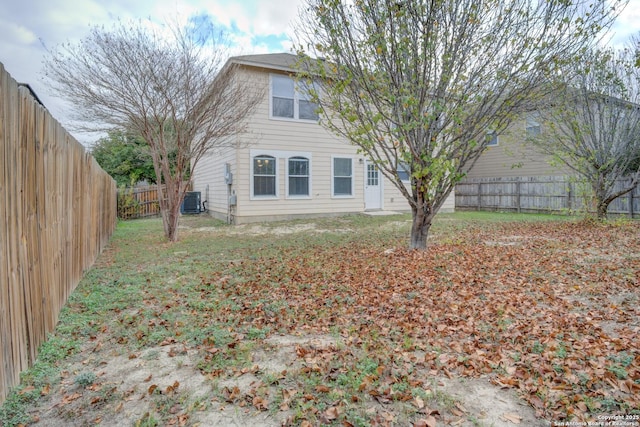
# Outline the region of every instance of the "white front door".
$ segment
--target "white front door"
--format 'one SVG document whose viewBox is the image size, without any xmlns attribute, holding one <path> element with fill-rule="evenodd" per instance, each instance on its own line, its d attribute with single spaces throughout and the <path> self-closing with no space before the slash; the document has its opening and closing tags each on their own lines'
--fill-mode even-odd
<svg viewBox="0 0 640 427">
<path fill-rule="evenodd" d="M 365 165 L 365 177 L 364 181 L 365 185 L 365 209 L 367 210 L 382 209 L 382 182 L 380 173 L 378 167 L 373 163 L 367 161 Z"/>
</svg>

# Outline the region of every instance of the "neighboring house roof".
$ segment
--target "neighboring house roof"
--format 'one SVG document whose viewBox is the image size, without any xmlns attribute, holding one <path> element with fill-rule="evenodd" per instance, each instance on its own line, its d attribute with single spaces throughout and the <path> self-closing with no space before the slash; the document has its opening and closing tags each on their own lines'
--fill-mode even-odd
<svg viewBox="0 0 640 427">
<path fill-rule="evenodd" d="M 42 107 L 47 108 L 39 98 L 33 89 L 29 84 L 25 83 L 18 83 L 19 88 L 20 87 L 24 87 L 29 90 L 29 91 L 33 97 Z"/>
<path fill-rule="evenodd" d="M 238 56 L 230 58 L 230 62 L 232 62 L 243 65 L 261 67 L 286 71 L 294 71 L 295 65 L 300 59 L 300 57 L 296 55 L 288 53 L 274 53 L 272 54 L 262 54 Z"/>
</svg>

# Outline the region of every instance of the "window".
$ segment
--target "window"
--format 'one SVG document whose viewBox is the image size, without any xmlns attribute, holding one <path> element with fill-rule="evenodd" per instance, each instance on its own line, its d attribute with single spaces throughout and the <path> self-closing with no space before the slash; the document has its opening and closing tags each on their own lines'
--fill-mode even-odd
<svg viewBox="0 0 640 427">
<path fill-rule="evenodd" d="M 533 137 L 537 136 L 541 134 L 541 126 L 536 115 L 532 114 L 528 114 L 526 120 L 526 132 L 527 136 Z"/>
<path fill-rule="evenodd" d="M 275 117 L 294 118 L 294 99 L 295 95 L 294 86 L 294 82 L 291 78 L 284 76 L 280 76 L 272 75 L 272 115 Z"/>
<path fill-rule="evenodd" d="M 333 196 L 353 196 L 353 167 L 351 158 L 333 158 Z"/>
<path fill-rule="evenodd" d="M 399 177 L 401 181 L 406 181 L 404 182 L 410 181 L 410 166 L 408 163 L 404 162 L 399 162 L 396 169 L 398 176 Z"/>
<path fill-rule="evenodd" d="M 316 111 L 319 106 L 310 100 L 311 97 L 309 93 L 310 90 L 316 90 L 315 85 L 309 86 L 306 84 L 302 84 L 298 87 L 296 87 L 294 80 L 286 75 L 271 75 L 271 117 L 276 118 L 310 120 L 317 121 L 319 117 Z"/>
<path fill-rule="evenodd" d="M 276 160 L 274 157 L 265 155 L 255 156 L 253 160 L 253 195 L 258 197 L 263 196 L 276 196 Z"/>
<path fill-rule="evenodd" d="M 367 186 L 378 186 L 379 184 L 379 171 L 377 165 L 376 165 L 372 163 L 367 163 Z"/>
<path fill-rule="evenodd" d="M 309 196 L 309 159 L 302 157 L 293 157 L 288 159 L 288 192 L 289 196 Z"/>
<path fill-rule="evenodd" d="M 317 121 L 319 118 L 317 111 L 318 105 L 310 100 L 311 97 L 309 93 L 310 90 L 317 91 L 316 86 L 310 87 L 307 84 L 303 85 L 299 94 L 299 118 L 301 119 Z"/>
<path fill-rule="evenodd" d="M 486 133 L 486 136 L 487 146 L 497 146 L 498 144 L 498 135 L 495 131 L 491 130 Z"/>
</svg>

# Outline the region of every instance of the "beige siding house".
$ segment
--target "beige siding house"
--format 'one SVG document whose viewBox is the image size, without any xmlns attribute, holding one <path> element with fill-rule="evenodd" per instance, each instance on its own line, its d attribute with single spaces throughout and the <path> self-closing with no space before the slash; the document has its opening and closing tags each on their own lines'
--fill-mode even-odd
<svg viewBox="0 0 640 427">
<path fill-rule="evenodd" d="M 211 216 L 237 224 L 263 221 L 359 213 L 370 211 L 410 211 L 408 203 L 395 186 L 389 181 L 362 155 L 357 153 L 356 147 L 330 133 L 318 123 L 315 107 L 296 86 L 291 76 L 296 57 L 289 53 L 233 57 L 229 60 L 240 65 L 238 77 L 250 82 L 254 88 L 264 93 L 264 97 L 253 113 L 246 133 L 237 136 L 237 147 L 223 149 L 210 153 L 202 159 L 193 170 L 193 191 L 199 191 Z M 440 211 L 453 211 L 455 198 L 452 194 Z"/>
<path fill-rule="evenodd" d="M 527 133 L 541 133 L 541 125 L 535 119 L 534 114 L 529 114 L 516 121 L 507 129 L 499 135 L 492 135 L 491 144 L 467 173 L 466 177 L 470 179 L 483 178 L 535 177 L 546 176 L 558 176 L 572 174 L 567 168 L 560 166 L 551 166 L 552 158 L 534 150 L 532 146 L 525 143 Z"/>
<path fill-rule="evenodd" d="M 544 134 L 544 130 L 536 119 L 535 112 L 524 115 L 499 135 L 493 133 L 487 136 L 492 138 L 490 144 L 475 163 L 471 166 L 463 180 L 456 185 L 455 194 L 455 205 L 457 210 L 487 210 L 529 212 L 568 212 L 584 206 L 581 197 L 584 193 L 583 188 L 576 183 L 575 174 L 564 165 L 555 165 L 550 156 L 537 152 L 532 145 L 526 142 L 529 136 Z"/>
</svg>

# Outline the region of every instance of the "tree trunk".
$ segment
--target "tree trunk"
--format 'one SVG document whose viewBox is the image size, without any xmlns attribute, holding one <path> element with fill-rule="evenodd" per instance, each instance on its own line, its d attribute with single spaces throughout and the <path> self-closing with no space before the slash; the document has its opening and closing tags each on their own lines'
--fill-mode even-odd
<svg viewBox="0 0 640 427">
<path fill-rule="evenodd" d="M 614 200 L 634 190 L 638 182 L 637 176 L 629 179 L 628 184 L 614 193 L 610 188 L 608 192 L 602 183 L 603 181 L 599 181 L 597 186 L 594 186 L 597 219 L 603 221 L 607 219 L 608 215 L 608 207 Z"/>
<path fill-rule="evenodd" d="M 410 249 L 417 250 L 426 250 L 428 234 L 432 224 L 433 214 L 427 213 L 423 207 L 412 207 L 412 223 L 411 234 Z"/>
<path fill-rule="evenodd" d="M 597 218 L 599 221 L 603 221 L 607 219 L 607 213 L 609 202 L 600 200 L 598 200 L 597 205 L 596 212 Z"/>
<path fill-rule="evenodd" d="M 165 236 L 170 242 L 176 242 L 178 239 L 178 228 L 180 213 L 180 203 L 169 203 L 169 206 L 163 221 Z"/>
<path fill-rule="evenodd" d="M 161 199 L 160 204 L 164 230 L 164 234 L 168 241 L 175 242 L 178 240 L 178 229 L 180 214 L 180 209 L 182 201 L 182 197 L 184 194 L 183 183 L 171 177 L 170 179 L 165 179 L 165 185 L 164 200 Z"/>
<path fill-rule="evenodd" d="M 607 217 L 607 212 L 608 206 L 612 200 L 607 200 L 607 187 L 605 183 L 605 177 L 602 175 L 597 175 L 596 179 L 592 185 L 595 197 L 595 201 L 596 217 L 599 221 L 604 221 Z"/>
</svg>

